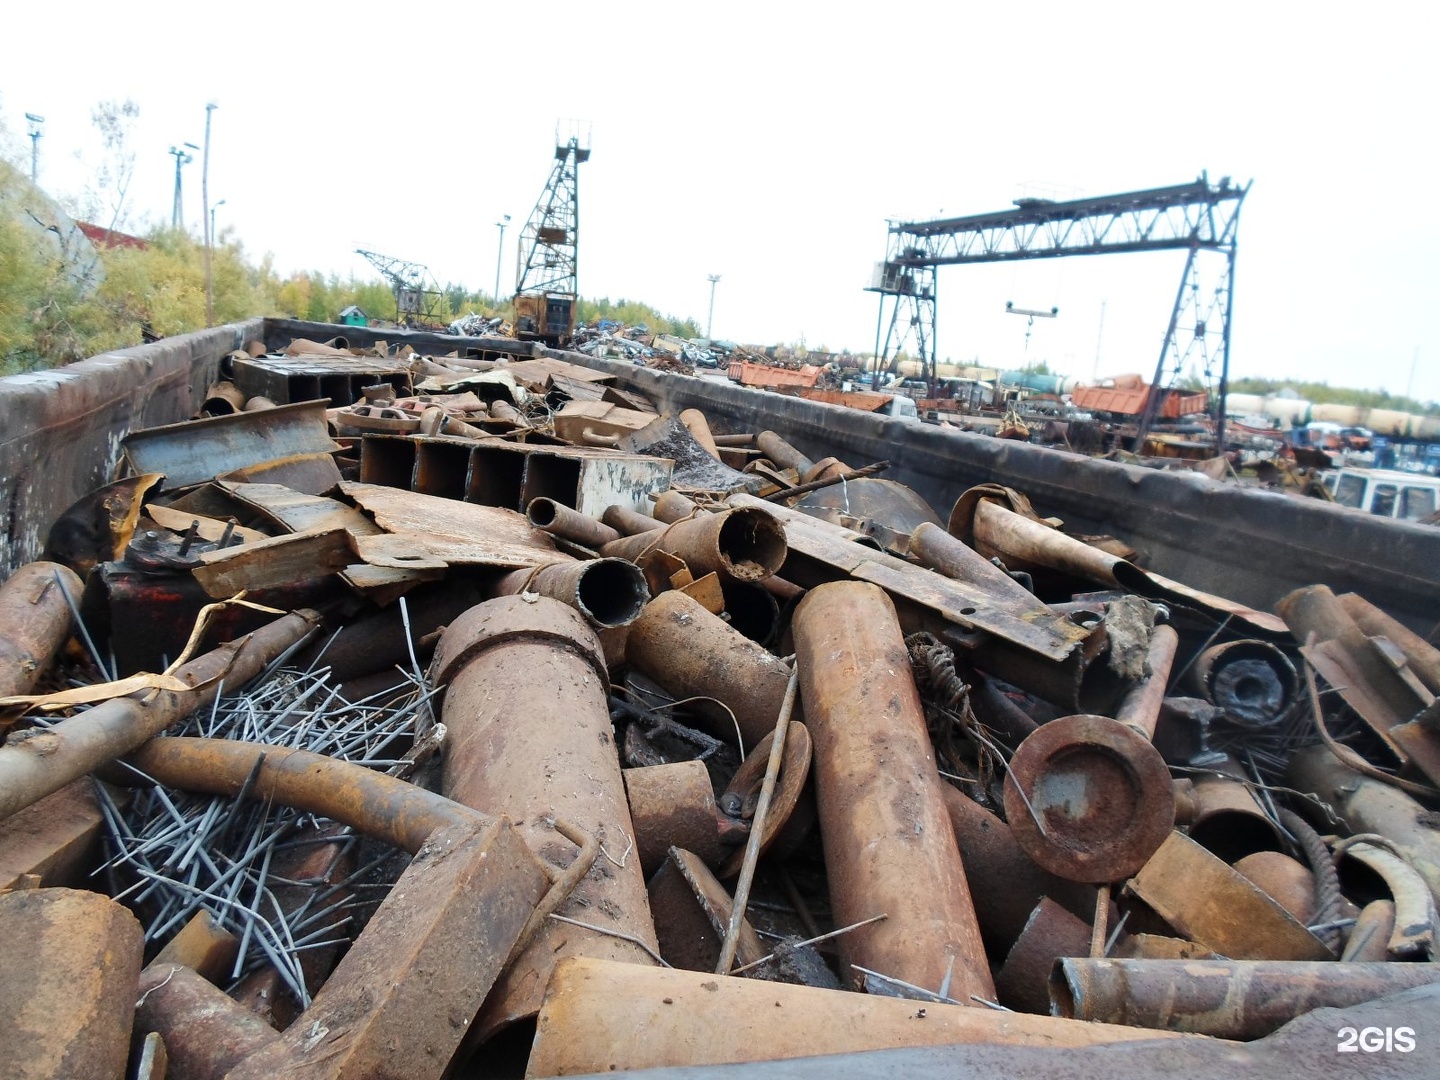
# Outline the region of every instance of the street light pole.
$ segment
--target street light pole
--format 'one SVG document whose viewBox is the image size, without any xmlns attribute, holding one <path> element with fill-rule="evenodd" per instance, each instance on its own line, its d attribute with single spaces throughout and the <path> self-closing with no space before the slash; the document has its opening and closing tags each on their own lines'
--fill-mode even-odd
<svg viewBox="0 0 1440 1080">
<path fill-rule="evenodd" d="M 211 139 L 211 122 L 213 111 L 218 107 L 214 101 L 206 104 L 206 117 L 202 173 L 202 227 L 205 231 L 206 326 L 214 326 L 212 263 L 213 229 L 214 216 L 208 201 L 208 173 Z"/>
<path fill-rule="evenodd" d="M 496 223 L 499 233 L 499 244 L 497 248 L 497 259 L 494 290 L 493 297 L 497 307 L 500 303 L 500 277 L 503 254 L 504 231 L 511 219 L 511 215 L 505 214 L 502 221 Z"/>
<path fill-rule="evenodd" d="M 219 208 L 227 203 L 226 199 L 219 200 L 210 208 L 209 215 L 212 244 L 217 234 L 215 226 L 216 212 Z"/>
<path fill-rule="evenodd" d="M 41 127 L 44 122 L 44 117 L 36 114 L 26 112 L 25 117 L 30 125 L 29 137 L 32 141 L 32 163 L 31 174 L 32 184 L 38 184 L 38 144 L 42 134 Z"/>
<path fill-rule="evenodd" d="M 713 314 L 715 294 L 715 288 L 721 279 L 721 275 L 711 274 L 707 278 L 711 285 L 711 291 L 706 333 L 707 340 L 712 339 L 713 318 Z"/>
</svg>

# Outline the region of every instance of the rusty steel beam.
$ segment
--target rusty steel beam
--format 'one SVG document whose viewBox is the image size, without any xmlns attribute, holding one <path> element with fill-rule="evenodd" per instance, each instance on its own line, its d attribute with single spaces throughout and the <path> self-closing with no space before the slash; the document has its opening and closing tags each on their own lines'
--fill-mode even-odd
<svg viewBox="0 0 1440 1080">
<path fill-rule="evenodd" d="M 1183 961 L 1073 958 L 1059 961 L 1051 984 L 1052 1004 L 1057 1016 L 1104 1023 L 1208 1035 L 1228 1039 L 1247 1040 L 1263 1037 L 1301 1014 L 1319 1008 L 1341 1008 L 1440 981 L 1440 965 L 1429 964 L 1187 960 Z"/>
<path fill-rule="evenodd" d="M 754 506 L 683 519 L 660 529 L 628 536 L 604 545 L 600 554 L 636 561 L 647 551 L 660 549 L 681 558 L 696 577 L 713 572 L 727 579 L 744 582 L 757 582 L 777 572 L 785 562 L 787 547 L 784 529 L 774 516 Z"/>
<path fill-rule="evenodd" d="M 771 1061 L 897 1047 L 985 1044 L 1008 1046 L 1084 1047 L 1166 1038 L 1179 1046 L 1198 1037 L 980 1008 L 971 1008 L 688 971 L 656 969 L 578 958 L 558 965 L 540 1014 L 526 1074 L 529 1078 L 671 1067 Z"/>
<path fill-rule="evenodd" d="M 83 586 L 79 577 L 66 566 L 49 562 L 35 562 L 17 569 L 0 587 L 0 698 L 28 694 L 70 635 L 71 612 L 64 593 L 68 590 L 70 601 L 78 605 Z"/>
<path fill-rule="evenodd" d="M 606 543 L 619 539 L 622 533 L 595 519 L 553 499 L 541 497 L 531 500 L 526 509 L 527 518 L 534 527 L 546 532 L 592 549 L 597 549 Z"/>
<path fill-rule="evenodd" d="M 254 1052 L 227 1074 L 229 1080 L 269 1080 L 277 1076 L 303 1076 L 310 1080 L 403 1077 L 407 1080 L 438 1080 L 447 1071 L 478 1010 L 508 962 L 549 882 L 515 827 L 505 818 L 480 824 L 463 822 L 432 833 L 307 1009 L 280 1038 Z"/>
<path fill-rule="evenodd" d="M 504 972 L 484 1006 L 472 1038 L 482 1039 L 503 1026 L 536 1014 L 554 963 L 568 955 L 588 955 L 647 965 L 656 943 L 640 862 L 632 852 L 634 831 L 611 729 L 606 668 L 596 635 L 575 610 L 546 597 L 529 603 L 514 595 L 481 603 L 451 624 L 441 639 L 431 671 L 436 682 L 447 685 L 442 714 L 448 733 L 440 790 L 463 803 L 510 815 L 538 855 L 551 861 L 571 858 L 569 848 L 559 848 L 546 819 L 564 818 L 597 837 L 611 856 L 579 882 L 560 914 L 603 928 L 595 931 L 550 919 Z M 643 941 L 644 947 L 606 932 L 613 931 Z"/>
<path fill-rule="evenodd" d="M 130 752 L 216 697 L 221 679 L 232 689 L 242 686 L 279 655 L 314 632 L 321 618 L 313 611 L 302 611 L 276 619 L 252 634 L 195 658 L 174 674 L 196 688 L 188 691 L 163 691 L 110 700 L 46 729 L 30 729 L 14 735 L 0 749 L 0 818 L 4 818 L 113 759 Z"/>
<path fill-rule="evenodd" d="M 884 913 L 888 918 L 839 938 L 846 984 L 858 985 L 852 963 L 930 990 L 948 982 L 954 999 L 969 1004 L 972 995 L 993 1000 L 994 989 L 963 867 L 943 800 L 942 787 L 903 636 L 893 604 L 880 587 L 860 582 L 834 582 L 811 590 L 795 611 L 793 629 L 802 696 L 814 746 L 815 783 L 833 915 L 837 925 L 847 925 Z"/>
<path fill-rule="evenodd" d="M 68 1077 L 98 1080 L 120 1080 L 125 1071 L 144 943 L 141 925 L 127 909 L 99 893 L 68 889 L 31 889 L 0 895 L 0 1000 L 0 1015 L 6 1019 L 0 1041 L 0 1076 L 21 1080 Z"/>
<path fill-rule="evenodd" d="M 165 1080 L 219 1080 L 246 1058 L 280 1039 L 278 1031 L 189 967 L 157 959 L 140 974 L 134 1029 L 137 1035 L 160 1034 L 170 1060 Z"/>
<path fill-rule="evenodd" d="M 626 660 L 676 698 L 702 696 L 723 703 L 724 709 L 700 703 L 701 711 L 716 724 L 713 734 L 730 742 L 737 724 L 747 752 L 774 729 L 789 678 L 789 670 L 781 660 L 679 590 L 668 591 L 652 599 L 630 627 L 626 648 Z"/>
</svg>

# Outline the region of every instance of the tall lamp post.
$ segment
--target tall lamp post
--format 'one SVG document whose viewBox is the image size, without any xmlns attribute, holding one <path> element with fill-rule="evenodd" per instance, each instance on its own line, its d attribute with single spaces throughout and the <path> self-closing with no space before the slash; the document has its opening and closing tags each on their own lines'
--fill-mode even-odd
<svg viewBox="0 0 1440 1080">
<path fill-rule="evenodd" d="M 24 117 L 29 123 L 30 127 L 29 136 L 32 142 L 32 163 L 31 174 L 32 184 L 38 184 L 38 144 L 42 134 L 42 126 L 45 120 L 43 116 L 27 112 Z"/>
<path fill-rule="evenodd" d="M 715 292 L 716 285 L 721 281 L 721 275 L 711 274 L 707 278 L 711 286 L 711 291 L 706 333 L 707 340 L 712 339 L 713 315 Z"/>
<path fill-rule="evenodd" d="M 219 199 L 210 209 L 209 214 L 211 238 L 213 243 L 216 237 L 216 230 L 215 221 L 218 208 L 227 204 L 227 199 Z"/>
<path fill-rule="evenodd" d="M 202 171 L 202 227 L 205 231 L 206 318 L 208 327 L 214 326 L 213 307 L 212 253 L 213 241 L 213 213 L 210 208 L 208 197 L 208 172 L 210 156 L 211 134 L 211 121 L 214 110 L 218 107 L 214 101 L 206 104 L 206 116 Z"/>
<path fill-rule="evenodd" d="M 168 153 L 176 158 L 175 175 L 174 198 L 172 212 L 172 229 L 179 230 L 183 228 L 182 175 L 181 171 L 184 165 L 193 162 L 193 156 L 186 151 L 200 148 L 187 142 L 178 147 L 172 146 Z"/>
<path fill-rule="evenodd" d="M 497 307 L 500 303 L 500 278 L 503 253 L 504 232 L 512 216 L 506 213 L 501 221 L 496 223 L 499 233 L 499 243 L 497 249 L 497 261 L 493 297 Z"/>
</svg>

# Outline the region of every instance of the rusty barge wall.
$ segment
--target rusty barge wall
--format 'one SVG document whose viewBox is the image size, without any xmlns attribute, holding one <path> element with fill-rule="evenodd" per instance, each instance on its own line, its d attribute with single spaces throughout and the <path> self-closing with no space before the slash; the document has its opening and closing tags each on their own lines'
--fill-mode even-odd
<svg viewBox="0 0 1440 1080">
<path fill-rule="evenodd" d="M 121 457 L 121 440 L 131 431 L 185 420 L 196 412 L 223 356 L 263 333 L 264 320 L 255 319 L 102 354 L 65 367 L 0 378 L 0 578 L 40 555 L 51 523 L 82 496 L 115 478 Z"/>
<path fill-rule="evenodd" d="M 132 429 L 177 421 L 194 414 L 223 354 L 258 336 L 271 348 L 283 348 L 294 336 L 326 341 L 341 335 L 353 346 L 405 341 L 422 351 L 495 356 L 497 348 L 520 357 L 541 353 L 613 373 L 622 386 L 647 394 L 663 409 L 702 408 L 720 432 L 776 430 L 813 457 L 835 455 L 856 466 L 884 459 L 893 463 L 887 477 L 911 486 L 944 516 L 962 491 L 976 483 L 999 482 L 1026 492 L 1042 515 L 1061 517 L 1072 530 L 1114 533 L 1139 548 L 1153 570 L 1267 611 L 1293 588 L 1323 582 L 1338 591 L 1357 591 L 1424 634 L 1440 619 L 1440 528 L 1389 521 L 1315 501 L 1221 484 L 1197 474 L 1165 472 L 850 410 L 716 381 L 661 373 L 623 363 L 540 349 L 521 343 L 273 319 L 255 319 L 96 357 L 62 369 L 0 379 L 0 511 L 5 527 L 0 544 L 0 574 L 38 556 L 51 522 L 75 500 L 113 477 L 119 458 L 119 440 Z"/>
</svg>

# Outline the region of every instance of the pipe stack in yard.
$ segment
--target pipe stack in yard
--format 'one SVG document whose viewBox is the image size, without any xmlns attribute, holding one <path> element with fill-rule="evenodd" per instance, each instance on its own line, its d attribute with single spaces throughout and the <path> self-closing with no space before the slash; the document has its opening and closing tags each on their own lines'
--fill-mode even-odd
<svg viewBox="0 0 1440 1080">
<path fill-rule="evenodd" d="M 1270 1073 L 1326 1044 L 1318 1075 L 1341 1076 L 1361 1057 L 1387 1075 L 1426 1075 L 1437 1053 L 1436 903 L 1440 895 L 1440 649 L 1361 597 L 1314 585 L 1261 612 L 1148 572 L 1117 538 L 1072 537 L 1019 492 L 990 483 L 917 525 L 890 480 L 846 479 L 869 462 L 808 457 L 775 431 L 725 431 L 694 409 L 675 422 L 598 372 L 549 357 L 460 358 L 302 342 L 275 356 L 257 344 L 227 359 L 239 386 L 212 388 L 207 400 L 248 400 L 245 371 L 263 366 L 267 404 L 131 434 L 125 448 L 134 476 L 100 488 L 53 523 L 45 554 L 0 585 L 0 1075 L 34 1077 L 532 1077 L 752 1063 L 819 1057 L 807 1075 L 926 1061 L 958 1076 L 1002 1062 L 1012 1076 L 1151 1074 L 1165 1060 L 1197 1077 Z M 298 403 L 320 377 L 332 407 Z M 844 500 L 804 499 L 824 485 L 844 485 Z"/>
</svg>

